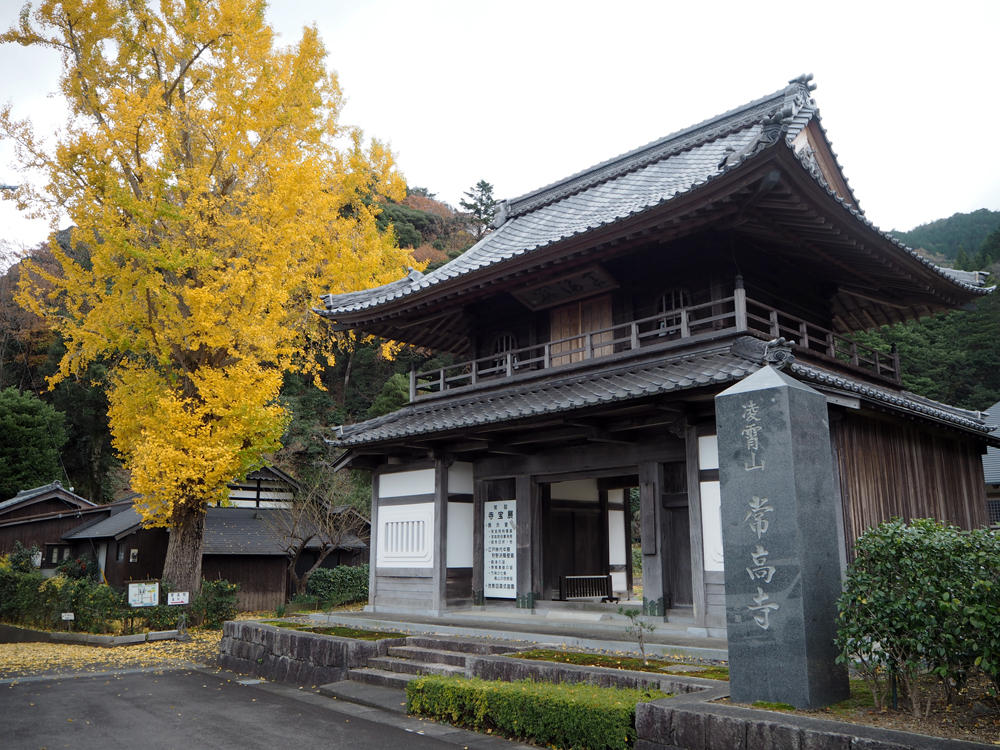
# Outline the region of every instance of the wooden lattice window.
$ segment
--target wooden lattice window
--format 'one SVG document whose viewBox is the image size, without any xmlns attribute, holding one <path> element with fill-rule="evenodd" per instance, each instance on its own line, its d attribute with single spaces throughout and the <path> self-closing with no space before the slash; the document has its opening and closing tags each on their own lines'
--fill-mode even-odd
<svg viewBox="0 0 1000 750">
<path fill-rule="evenodd" d="M 510 333 L 502 333 L 494 339 L 491 352 L 493 356 L 492 367 L 500 371 L 505 370 L 507 365 L 507 359 L 505 355 L 509 352 L 515 351 L 518 347 L 516 337 Z M 518 362 L 518 358 L 515 354 L 512 358 L 512 363 L 515 369 Z"/>
<path fill-rule="evenodd" d="M 657 327 L 664 332 L 659 335 L 663 336 L 680 337 L 681 331 L 675 330 L 681 323 L 680 309 L 691 306 L 690 293 L 682 287 L 675 287 L 665 291 L 657 300 L 656 315 L 665 315 L 659 321 Z M 676 314 L 668 314 L 677 311 Z"/>
</svg>

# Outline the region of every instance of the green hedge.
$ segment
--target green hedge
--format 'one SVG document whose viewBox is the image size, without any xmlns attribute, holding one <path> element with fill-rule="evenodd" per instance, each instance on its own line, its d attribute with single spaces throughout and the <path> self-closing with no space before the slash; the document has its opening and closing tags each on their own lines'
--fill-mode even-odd
<svg viewBox="0 0 1000 750">
<path fill-rule="evenodd" d="M 493 730 L 510 737 L 562 748 L 623 749 L 631 747 L 636 737 L 634 722 L 636 704 L 669 696 L 661 692 L 606 688 L 581 683 L 569 685 L 522 681 L 510 683 L 451 677 L 428 676 L 413 680 L 407 684 L 407 711 L 480 731 Z"/>
<path fill-rule="evenodd" d="M 364 564 L 359 566 L 339 566 L 332 568 L 320 568 L 311 575 L 308 582 L 308 591 L 324 603 L 340 604 L 358 601 L 364 601 L 368 600 L 369 564 Z"/>
<path fill-rule="evenodd" d="M 837 643 L 842 652 L 839 660 L 855 667 L 871 689 L 876 709 L 881 708 L 890 689 L 889 676 L 895 672 L 915 717 L 926 711 L 921 700 L 919 678 L 927 672 L 939 678 L 949 703 L 976 670 L 994 682 L 995 689 L 1000 690 L 1000 535 L 984 529 L 967 531 L 929 519 L 918 519 L 907 524 L 897 518 L 865 532 L 855 544 L 856 557 L 850 566 L 844 592 L 839 601 L 840 614 Z"/>
<path fill-rule="evenodd" d="M 62 576 L 46 577 L 36 570 L 25 572 L 10 564 L 8 559 L 0 556 L 0 622 L 43 629 L 62 629 L 61 612 L 74 612 L 73 630 L 98 634 L 117 632 L 130 633 L 143 630 L 169 630 L 175 628 L 181 613 L 189 610 L 196 620 L 212 627 L 220 627 L 223 620 L 235 618 L 237 585 L 222 581 L 204 581 L 201 590 L 190 607 L 161 605 L 155 607 L 129 608 L 126 593 L 89 579 Z M 161 586 L 161 596 L 165 599 L 169 586 Z"/>
</svg>

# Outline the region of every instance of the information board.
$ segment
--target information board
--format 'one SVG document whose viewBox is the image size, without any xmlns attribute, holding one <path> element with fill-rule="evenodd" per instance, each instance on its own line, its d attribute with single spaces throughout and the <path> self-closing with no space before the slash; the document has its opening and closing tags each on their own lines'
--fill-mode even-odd
<svg viewBox="0 0 1000 750">
<path fill-rule="evenodd" d="M 485 503 L 484 518 L 484 595 L 488 598 L 516 599 L 516 523 L 515 500 Z"/>
<path fill-rule="evenodd" d="M 155 582 L 151 583 L 128 583 L 128 599 L 130 607 L 138 607 L 157 606 L 159 603 L 159 584 Z"/>
<path fill-rule="evenodd" d="M 189 592 L 171 592 L 167 594 L 168 601 L 168 605 L 185 605 L 189 604 Z"/>
</svg>

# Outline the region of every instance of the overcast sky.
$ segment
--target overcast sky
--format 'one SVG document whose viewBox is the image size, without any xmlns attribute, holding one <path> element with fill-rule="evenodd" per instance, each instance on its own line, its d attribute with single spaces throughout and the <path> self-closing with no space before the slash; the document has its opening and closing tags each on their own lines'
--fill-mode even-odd
<svg viewBox="0 0 1000 750">
<path fill-rule="evenodd" d="M 996 86 L 1000 2 L 858 2 L 779 4 L 736 2 L 570 2 L 509 0 L 503 3 L 382 0 L 282 0 L 269 9 L 268 18 L 289 44 L 300 36 L 303 24 L 317 24 L 348 100 L 342 119 L 391 144 L 408 185 L 426 187 L 454 206 L 479 179 L 494 184 L 496 198 L 514 197 L 783 87 L 789 78 L 812 71 L 823 123 L 863 209 L 878 227 L 905 230 L 934 219 L 981 208 L 1000 209 L 1000 150 L 994 141 L 1000 110 Z M 11 100 L 16 115 L 33 117 L 42 132 L 51 132 L 62 120 L 61 100 L 45 96 L 56 89 L 58 55 L 7 45 L 0 47 L 0 101 Z M 20 219 L 10 202 L 0 202 L 0 239 L 30 247 L 45 238 L 47 227 Z M 0 184 L 23 180 L 11 167 L 12 151 L 0 142 Z M 21 0 L 0 0 L 0 26 L 7 29 L 16 19 Z"/>
</svg>

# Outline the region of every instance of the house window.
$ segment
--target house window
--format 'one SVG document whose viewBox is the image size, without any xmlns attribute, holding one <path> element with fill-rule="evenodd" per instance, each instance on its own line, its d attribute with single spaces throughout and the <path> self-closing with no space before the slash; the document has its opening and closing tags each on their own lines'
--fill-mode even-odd
<svg viewBox="0 0 1000 750">
<path fill-rule="evenodd" d="M 126 547 L 124 542 L 118 542 L 116 549 L 116 561 L 120 562 L 124 561 L 125 557 L 125 551 Z"/>
<path fill-rule="evenodd" d="M 62 561 L 68 559 L 70 555 L 70 547 L 62 545 L 53 545 L 48 547 L 47 555 L 47 559 L 51 565 L 56 565 Z"/>
<path fill-rule="evenodd" d="M 611 295 L 606 295 L 551 309 L 550 314 L 550 342 L 562 341 L 551 346 L 552 359 L 551 364 L 555 366 L 581 361 L 587 357 L 587 340 L 580 334 L 584 334 L 611 328 L 612 322 Z M 612 354 L 613 346 L 598 346 L 598 344 L 613 340 L 612 332 L 609 330 L 591 337 L 591 356 L 596 357 Z"/>
<path fill-rule="evenodd" d="M 680 338 L 682 334 L 681 327 L 682 317 L 679 311 L 691 305 L 689 292 L 685 289 L 678 287 L 669 289 L 662 294 L 657 301 L 656 314 L 665 316 L 658 321 L 657 326 L 662 332 L 660 336 L 672 338 Z"/>
<path fill-rule="evenodd" d="M 988 499 L 987 501 L 988 521 L 990 525 L 1000 525 L 1000 499 Z"/>
</svg>

